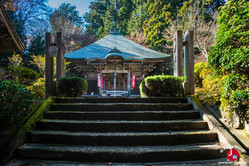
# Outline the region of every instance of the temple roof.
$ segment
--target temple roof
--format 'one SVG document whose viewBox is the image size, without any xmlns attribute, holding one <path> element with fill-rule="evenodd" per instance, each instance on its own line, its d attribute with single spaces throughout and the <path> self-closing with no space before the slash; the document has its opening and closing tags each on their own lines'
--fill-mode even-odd
<svg viewBox="0 0 249 166">
<path fill-rule="evenodd" d="M 24 46 L 21 41 L 9 19 L 5 11 L 4 7 L 0 2 L 0 52 L 11 51 L 20 51 L 24 50 Z"/>
<path fill-rule="evenodd" d="M 115 56 L 113 55 L 121 56 L 126 60 L 136 60 L 157 59 L 161 59 L 166 58 L 172 56 L 167 54 L 161 53 L 145 47 L 134 42 L 125 37 L 118 32 L 113 32 L 115 33 L 111 33 L 105 37 L 83 48 L 73 52 L 65 55 L 65 58 L 74 59 L 99 60 L 108 58 L 110 56 Z"/>
</svg>

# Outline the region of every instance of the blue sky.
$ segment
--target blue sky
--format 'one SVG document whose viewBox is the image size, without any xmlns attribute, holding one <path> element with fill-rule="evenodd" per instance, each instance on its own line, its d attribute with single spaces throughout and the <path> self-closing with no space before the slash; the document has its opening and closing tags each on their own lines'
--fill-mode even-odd
<svg viewBox="0 0 249 166">
<path fill-rule="evenodd" d="M 77 7 L 77 11 L 79 11 L 80 16 L 81 16 L 90 10 L 88 9 L 90 8 L 88 8 L 90 4 L 91 1 L 95 1 L 93 0 L 48 0 L 48 5 L 52 8 L 58 8 L 61 4 L 65 2 L 66 3 L 70 3 L 71 5 L 75 5 Z"/>
</svg>

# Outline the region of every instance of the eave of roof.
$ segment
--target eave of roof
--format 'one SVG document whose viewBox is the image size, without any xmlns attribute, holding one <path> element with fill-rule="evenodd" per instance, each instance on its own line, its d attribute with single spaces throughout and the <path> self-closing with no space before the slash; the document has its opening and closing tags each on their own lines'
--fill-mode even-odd
<svg viewBox="0 0 249 166">
<path fill-rule="evenodd" d="M 19 37 L 16 32 L 11 22 L 8 17 L 6 12 L 5 11 L 4 7 L 1 2 L 0 5 L 0 16 L 3 22 L 5 27 L 3 28 L 6 28 L 10 37 L 0 39 L 0 43 L 1 43 L 0 47 L 0 51 L 4 52 L 7 51 L 21 51 L 25 49 L 25 48 Z"/>
<path fill-rule="evenodd" d="M 166 54 L 152 50 L 136 43 L 130 40 L 119 33 L 110 33 L 110 34 L 94 43 L 74 52 L 66 54 L 64 58 L 71 59 L 76 59 L 95 60 L 99 60 L 108 58 L 111 55 L 115 55 L 120 56 L 126 60 L 136 60 L 157 59 L 164 59 L 170 57 L 171 55 Z M 114 53 L 110 52 L 115 48 L 121 52 L 119 53 Z"/>
</svg>

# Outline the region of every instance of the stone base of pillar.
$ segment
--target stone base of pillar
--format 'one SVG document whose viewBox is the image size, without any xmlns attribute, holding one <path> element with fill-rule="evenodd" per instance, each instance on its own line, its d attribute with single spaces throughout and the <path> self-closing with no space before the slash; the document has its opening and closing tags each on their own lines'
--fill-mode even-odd
<svg viewBox="0 0 249 166">
<path fill-rule="evenodd" d="M 191 87 L 189 86 L 191 86 L 190 83 L 191 82 L 184 82 L 183 85 L 184 91 L 184 95 L 191 95 Z"/>
</svg>

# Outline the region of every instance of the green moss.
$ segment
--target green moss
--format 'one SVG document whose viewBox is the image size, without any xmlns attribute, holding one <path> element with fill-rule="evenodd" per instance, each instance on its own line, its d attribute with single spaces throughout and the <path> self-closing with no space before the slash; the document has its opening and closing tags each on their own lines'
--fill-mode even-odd
<svg viewBox="0 0 249 166">
<path fill-rule="evenodd" d="M 48 111 L 50 106 L 54 101 L 55 100 L 51 97 L 50 97 L 43 102 L 43 103 L 33 114 L 27 121 L 24 125 L 22 129 L 19 132 L 17 136 L 20 137 L 21 137 L 26 134 L 29 133 L 31 133 L 34 127 L 35 127 L 35 123 L 41 119 L 43 118 L 43 116 L 44 112 Z"/>
<path fill-rule="evenodd" d="M 34 108 L 29 110 L 31 110 L 29 115 L 24 118 L 21 123 L 22 124 L 23 124 L 30 118 L 30 114 L 31 116 L 41 105 L 41 104 L 39 101 L 37 104 L 32 107 Z M 19 132 L 17 131 L 21 128 L 16 126 L 10 131 L 9 137 L 10 136 L 11 137 L 12 136 L 17 132 Z"/>
</svg>

